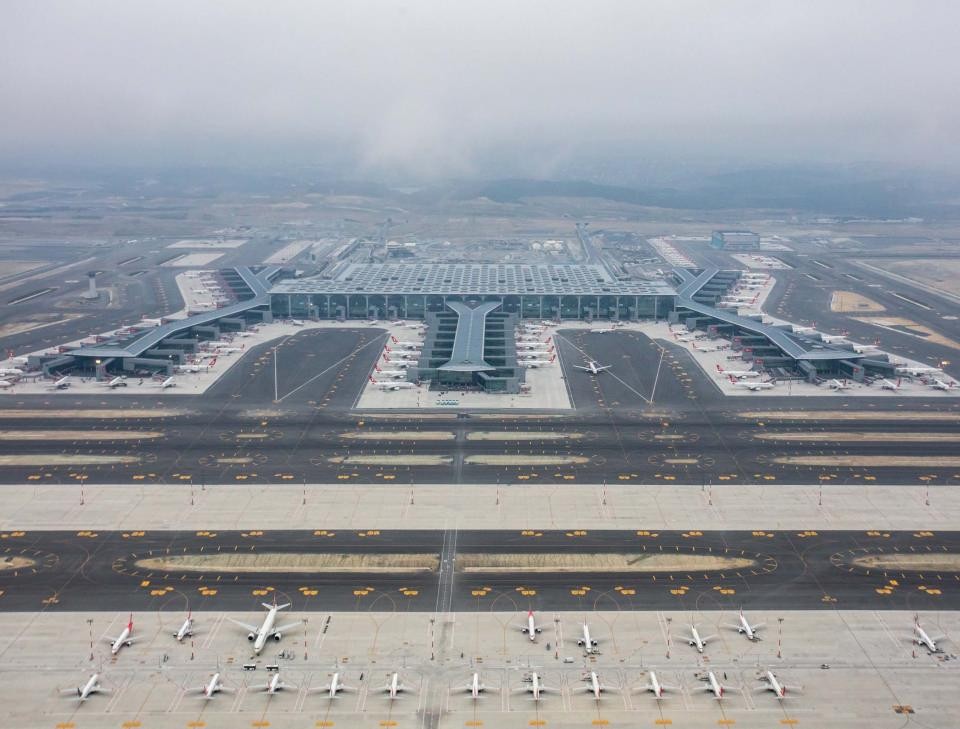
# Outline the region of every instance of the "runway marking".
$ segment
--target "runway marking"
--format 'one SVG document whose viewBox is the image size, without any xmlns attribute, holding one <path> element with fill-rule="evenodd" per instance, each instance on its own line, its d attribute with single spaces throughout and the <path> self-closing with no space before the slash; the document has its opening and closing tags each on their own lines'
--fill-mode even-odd
<svg viewBox="0 0 960 729">
<path fill-rule="evenodd" d="M 771 462 L 783 465 L 818 466 L 855 467 L 902 467 L 919 468 L 928 467 L 932 468 L 941 467 L 960 468 L 960 457 L 948 456 L 896 456 L 874 455 L 797 455 L 795 456 L 778 456 L 770 459 Z"/>
<path fill-rule="evenodd" d="M 471 431 L 466 434 L 466 440 L 491 441 L 512 441 L 549 440 L 562 440 L 567 439 L 576 440 L 584 437 L 583 433 L 574 432 L 536 431 Z"/>
<path fill-rule="evenodd" d="M 165 433 L 161 431 L 131 431 L 125 430 L 113 431 L 67 430 L 43 429 L 30 431 L 4 430 L 0 431 L 0 441 L 30 441 L 77 440 L 96 441 L 153 439 L 164 437 Z"/>
<path fill-rule="evenodd" d="M 81 455 L 75 454 L 71 455 L 51 454 L 12 454 L 8 455 L 0 455 L 0 466 L 38 466 L 79 465 L 132 464 L 141 464 L 141 458 L 137 456 L 107 455 Z"/>
<path fill-rule="evenodd" d="M 753 438 L 758 440 L 777 441 L 841 442 L 960 442 L 960 433 L 914 432 L 900 432 L 878 433 L 866 431 L 862 432 L 828 432 L 810 433 L 806 432 L 758 433 L 754 434 Z"/>
<path fill-rule="evenodd" d="M 813 411 L 751 411 L 736 413 L 737 418 L 752 420 L 810 420 L 827 422 L 833 420 L 861 420 L 868 421 L 885 420 L 898 421 L 919 420 L 960 422 L 960 412 L 933 412 L 892 410 L 888 411 L 842 410 L 815 410 Z"/>
<path fill-rule="evenodd" d="M 466 573 L 657 573 L 680 571 L 699 572 L 744 569 L 758 565 L 756 558 L 739 556 L 734 557 L 697 553 L 689 554 L 639 553 L 519 553 L 515 554 L 487 553 L 459 553 L 457 563 L 457 569 Z"/>
<path fill-rule="evenodd" d="M 440 441 L 453 440 L 457 437 L 455 433 L 448 431 L 375 431 L 364 430 L 360 431 L 340 433 L 340 437 L 345 439 L 364 440 L 411 440 Z"/>
<path fill-rule="evenodd" d="M 394 455 L 370 455 L 336 456 L 325 459 L 331 463 L 349 465 L 403 466 L 440 466 L 452 464 L 452 457 L 436 455 L 392 454 Z"/>
<path fill-rule="evenodd" d="M 896 554 L 878 554 L 861 556 L 850 559 L 849 563 L 865 569 L 890 570 L 960 572 L 960 554 L 956 553 L 907 554 L 898 553 Z"/>
<path fill-rule="evenodd" d="M 467 456 L 463 459 L 465 464 L 474 465 L 497 466 L 527 466 L 556 465 L 581 465 L 590 462 L 590 458 L 585 456 L 565 455 L 511 455 L 483 454 Z"/>
<path fill-rule="evenodd" d="M 406 573 L 435 572 L 439 566 L 439 555 L 426 553 L 307 553 L 285 552 L 220 552 L 154 556 L 148 556 L 137 559 L 132 564 L 138 568 L 163 572 L 216 573 L 336 573 L 365 572 Z"/>
<path fill-rule="evenodd" d="M 153 408 L 155 409 L 86 409 L 74 410 L 56 409 L 24 410 L 8 409 L 0 410 L 0 419 L 41 419 L 60 420 L 93 419 L 135 419 L 177 417 L 190 414 L 190 411 L 175 409 Z"/>
</svg>

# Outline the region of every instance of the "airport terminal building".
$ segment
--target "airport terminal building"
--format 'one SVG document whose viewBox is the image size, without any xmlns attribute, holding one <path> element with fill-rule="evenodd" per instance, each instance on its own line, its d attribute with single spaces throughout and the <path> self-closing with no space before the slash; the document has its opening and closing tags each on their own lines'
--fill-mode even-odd
<svg viewBox="0 0 960 729">
<path fill-rule="evenodd" d="M 523 318 L 554 319 L 664 319 L 673 310 L 675 294 L 670 285 L 657 281 L 621 280 L 614 278 L 602 265 L 544 264 L 379 263 L 375 264 L 346 264 L 334 269 L 331 276 L 283 280 L 270 290 L 272 315 L 317 319 L 373 319 L 396 318 L 424 319 L 429 315 L 444 312 L 450 302 L 482 303 L 500 302 L 500 311 Z"/>
</svg>

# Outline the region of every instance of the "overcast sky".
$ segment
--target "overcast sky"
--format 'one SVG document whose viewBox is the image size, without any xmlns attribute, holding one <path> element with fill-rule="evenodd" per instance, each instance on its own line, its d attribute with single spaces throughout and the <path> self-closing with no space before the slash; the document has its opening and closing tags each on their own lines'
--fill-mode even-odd
<svg viewBox="0 0 960 729">
<path fill-rule="evenodd" d="M 523 160 L 529 174 L 548 176 L 555 165 L 585 146 L 663 155 L 741 158 L 751 161 L 876 161 L 951 168 L 960 163 L 956 134 L 960 126 L 960 1 L 870 0 L 644 1 L 421 0 L 369 2 L 362 0 L 179 1 L 111 0 L 52 2 L 32 0 L 0 4 L 0 159 L 147 161 L 322 162 L 333 151 L 355 157 L 360 171 L 399 170 L 418 175 L 470 175 L 494 152 Z"/>
</svg>

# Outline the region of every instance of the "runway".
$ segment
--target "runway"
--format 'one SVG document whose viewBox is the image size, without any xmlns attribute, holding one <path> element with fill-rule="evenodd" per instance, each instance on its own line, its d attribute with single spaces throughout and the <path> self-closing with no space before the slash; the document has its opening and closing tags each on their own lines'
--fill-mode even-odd
<svg viewBox="0 0 960 729">
<path fill-rule="evenodd" d="M 803 609 L 902 610 L 956 609 L 960 604 L 960 532 L 672 531 L 339 531 L 319 529 L 312 531 L 81 532 L 4 532 L 0 556 L 0 610 L 244 610 L 273 599 L 292 602 L 296 610 L 390 611 L 659 610 Z"/>
</svg>

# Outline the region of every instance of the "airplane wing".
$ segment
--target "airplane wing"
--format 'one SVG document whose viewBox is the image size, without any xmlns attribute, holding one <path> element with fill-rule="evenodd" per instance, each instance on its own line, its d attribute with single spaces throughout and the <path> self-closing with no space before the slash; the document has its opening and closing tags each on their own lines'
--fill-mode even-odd
<svg viewBox="0 0 960 729">
<path fill-rule="evenodd" d="M 256 627 L 246 623 L 236 620 L 232 618 L 228 617 L 227 619 L 237 625 L 247 630 L 252 633 L 256 633 L 259 631 L 259 627 Z"/>
<path fill-rule="evenodd" d="M 294 622 L 283 625 L 273 628 L 273 632 L 274 634 L 288 631 L 299 626 L 303 624 L 303 620 L 299 620 Z"/>
<path fill-rule="evenodd" d="M 216 689 L 220 692 L 230 694 L 236 694 L 236 689 L 232 687 L 229 687 L 221 685 Z"/>
<path fill-rule="evenodd" d="M 701 642 L 705 644 L 709 641 L 716 639 L 718 637 L 715 633 L 711 635 L 701 637 Z"/>
<path fill-rule="evenodd" d="M 597 366 L 596 369 L 598 372 L 607 370 L 611 368 L 612 366 L 607 365 L 605 366 Z"/>
<path fill-rule="evenodd" d="M 759 622 L 761 623 L 751 624 L 751 628 L 754 632 L 755 631 L 762 629 L 766 627 L 766 623 L 764 622 Z"/>
<path fill-rule="evenodd" d="M 584 366 L 576 365 L 572 365 L 577 369 L 585 371 L 589 371 L 589 368 Z"/>
</svg>

